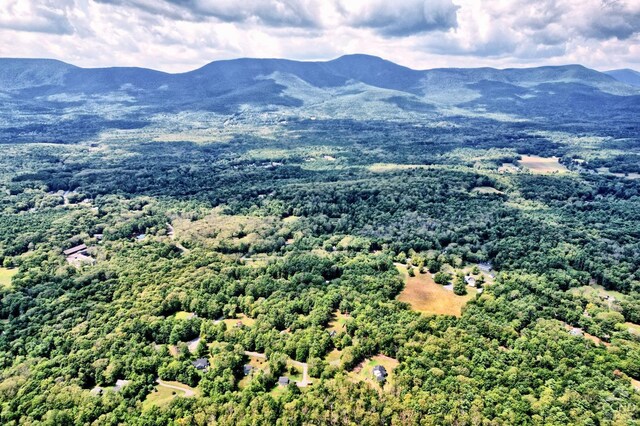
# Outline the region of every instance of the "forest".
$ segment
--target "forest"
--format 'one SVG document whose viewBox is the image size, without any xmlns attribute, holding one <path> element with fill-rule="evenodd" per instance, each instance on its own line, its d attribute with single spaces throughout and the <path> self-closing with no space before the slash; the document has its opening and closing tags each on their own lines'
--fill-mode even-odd
<svg viewBox="0 0 640 426">
<path fill-rule="evenodd" d="M 60 143 L 3 143 L 0 158 L 0 423 L 8 425 L 169 425 L 348 424 L 377 425 L 640 425 L 640 189 L 637 126 L 593 121 L 557 126 L 452 116 L 438 125 L 396 121 L 291 118 L 262 129 L 245 122 L 227 130 L 221 125 L 208 137 L 189 129 L 173 140 L 166 129 L 147 123 L 116 128 L 87 120 L 85 134 Z M 410 280 L 462 306 L 461 311 L 442 315 L 429 309 L 445 300 L 423 300 L 419 310 L 407 294 Z M 522 157 L 544 158 L 554 169 L 528 169 Z M 372 371 L 380 365 L 386 370 L 381 380 Z"/>
</svg>

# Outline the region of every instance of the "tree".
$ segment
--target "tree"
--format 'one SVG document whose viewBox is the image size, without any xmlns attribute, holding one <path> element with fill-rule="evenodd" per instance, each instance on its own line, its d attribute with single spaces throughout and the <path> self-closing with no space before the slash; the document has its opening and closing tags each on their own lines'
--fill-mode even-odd
<svg viewBox="0 0 640 426">
<path fill-rule="evenodd" d="M 466 283 L 463 275 L 462 274 L 458 274 L 455 281 L 453 285 L 453 292 L 457 295 L 465 295 L 467 294 Z"/>
<path fill-rule="evenodd" d="M 447 273 L 443 272 L 437 272 L 434 276 L 434 282 L 441 285 L 447 285 L 452 277 Z"/>
</svg>

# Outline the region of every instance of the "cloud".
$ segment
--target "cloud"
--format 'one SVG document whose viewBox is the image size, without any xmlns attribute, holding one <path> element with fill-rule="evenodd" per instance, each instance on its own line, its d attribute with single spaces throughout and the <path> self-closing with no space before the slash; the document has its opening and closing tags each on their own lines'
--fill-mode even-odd
<svg viewBox="0 0 640 426">
<path fill-rule="evenodd" d="M 434 31 L 444 31 L 457 26 L 456 12 L 458 8 L 451 0 L 401 0 L 397 1 L 379 0 L 343 0 L 338 3 L 338 8 L 348 25 L 373 29 L 385 36 L 400 37 Z"/>
<path fill-rule="evenodd" d="M 72 2 L 63 0 L 59 1 L 46 0 L 36 3 L 27 1 L 13 0 L 3 0 L 0 4 L 0 28 L 8 29 L 18 31 L 58 34 L 74 34 L 74 28 L 71 24 L 67 16 L 67 11 Z"/>
<path fill-rule="evenodd" d="M 162 15 L 170 18 L 191 21 L 202 21 L 213 17 L 222 22 L 244 23 L 249 22 L 276 27 L 314 27 L 319 25 L 318 16 L 318 11 L 321 7 L 319 2 L 310 0 L 172 0 L 94 0 L 101 3 L 111 4 L 136 8 L 150 13 Z"/>
<path fill-rule="evenodd" d="M 604 40 L 614 38 L 621 40 L 625 40 L 640 32 L 640 2 L 636 1 L 605 1 L 601 3 L 599 8 L 594 8 L 591 17 L 593 19 L 587 19 L 580 28 L 586 37 Z"/>
<path fill-rule="evenodd" d="M 626 67 L 640 69 L 640 1 L 635 0 L 334 0 L 96 0 L 0 0 L 0 40 L 10 40 L 0 44 L 0 56 L 51 57 L 83 66 L 141 66 L 176 72 L 191 70 L 213 60 L 241 57 L 280 57 L 305 60 L 331 59 L 349 53 L 363 53 L 379 56 L 413 68 L 492 66 L 503 67 L 574 63 L 605 69 Z"/>
</svg>

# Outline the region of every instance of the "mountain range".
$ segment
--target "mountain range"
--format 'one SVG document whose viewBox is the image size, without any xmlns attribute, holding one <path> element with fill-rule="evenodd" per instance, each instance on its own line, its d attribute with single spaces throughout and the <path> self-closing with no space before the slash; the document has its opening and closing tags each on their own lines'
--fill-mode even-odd
<svg viewBox="0 0 640 426">
<path fill-rule="evenodd" d="M 6 113 L 0 113 L 0 124 L 4 129 L 3 135 L 24 133 L 23 126 L 46 117 L 92 117 L 112 120 L 148 117 L 155 114 L 200 111 L 226 115 L 233 114 L 277 113 L 286 116 L 325 118 L 382 119 L 410 119 L 454 115 L 511 121 L 526 120 L 555 120 L 559 115 L 572 120 L 595 116 L 602 118 L 602 111 L 619 120 L 640 113 L 640 74 L 630 70 L 620 70 L 603 73 L 578 65 L 512 69 L 474 68 L 454 68 L 414 70 L 377 57 L 365 55 L 349 55 L 325 62 L 302 62 L 278 59 L 239 59 L 213 62 L 191 72 L 172 74 L 141 68 L 80 68 L 57 60 L 39 59 L 0 59 L 0 100 Z"/>
</svg>

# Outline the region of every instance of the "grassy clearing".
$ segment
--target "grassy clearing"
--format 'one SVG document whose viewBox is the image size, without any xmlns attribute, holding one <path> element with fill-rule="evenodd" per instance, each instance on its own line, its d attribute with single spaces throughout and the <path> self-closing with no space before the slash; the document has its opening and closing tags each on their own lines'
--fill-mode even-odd
<svg viewBox="0 0 640 426">
<path fill-rule="evenodd" d="M 425 169 L 429 167 L 426 165 L 397 164 L 391 163 L 377 163 L 368 167 L 369 171 L 378 173 L 381 172 L 385 172 L 401 170 L 414 169 L 423 168 Z"/>
<path fill-rule="evenodd" d="M 624 325 L 629 332 L 630 333 L 637 336 L 640 336 L 640 325 L 635 324 L 630 322 L 628 322 L 624 323 Z"/>
<path fill-rule="evenodd" d="M 640 173 L 633 173 L 633 172 L 625 174 L 623 173 L 618 173 L 610 172 L 609 168 L 605 167 L 602 167 L 597 169 L 598 174 L 614 176 L 622 178 L 632 179 L 640 179 Z"/>
<path fill-rule="evenodd" d="M 178 218 L 173 220 L 174 231 L 176 235 L 180 235 L 182 241 L 192 241 L 198 244 L 209 246 L 218 247 L 222 244 L 230 244 L 235 245 L 255 243 L 271 232 L 272 229 L 278 227 L 279 219 L 272 217 L 265 217 L 234 215 L 223 215 L 220 209 L 215 209 L 213 213 L 199 220 L 192 221 L 188 218 Z"/>
<path fill-rule="evenodd" d="M 464 296 L 457 296 L 453 292 L 434 282 L 432 277 L 429 273 L 422 274 L 416 273 L 416 277 L 409 277 L 406 266 L 402 265 L 396 265 L 405 282 L 405 287 L 398 297 L 399 300 L 410 304 L 413 310 L 423 313 L 430 314 L 439 314 L 460 316 L 464 305 L 475 296 L 477 290 L 467 287 L 468 294 Z"/>
<path fill-rule="evenodd" d="M 247 326 L 250 327 L 254 325 L 255 323 L 255 319 L 250 318 L 243 314 L 238 314 L 237 318 L 225 319 L 223 321 L 226 325 L 228 330 L 229 329 L 237 326 L 239 322 L 241 322 L 243 326 Z"/>
<path fill-rule="evenodd" d="M 476 187 L 471 190 L 473 192 L 483 194 L 503 194 L 503 192 L 496 189 L 492 187 L 484 186 L 480 186 L 482 187 Z"/>
<path fill-rule="evenodd" d="M 378 365 L 382 366 L 386 369 L 388 376 L 383 389 L 386 391 L 390 391 L 394 384 L 394 375 L 393 371 L 399 363 L 397 360 L 380 354 L 368 359 L 366 359 L 347 375 L 353 380 L 358 381 L 363 381 L 368 383 L 374 387 L 379 389 L 379 384 L 373 374 L 373 368 Z"/>
<path fill-rule="evenodd" d="M 199 390 L 177 382 L 164 382 L 163 384 L 158 384 L 151 393 L 148 394 L 142 406 L 143 410 L 147 410 L 154 406 L 162 407 L 168 405 L 173 400 L 178 397 L 187 397 L 190 395 L 199 395 Z M 181 389 L 176 389 L 165 385 L 164 383 L 168 385 Z"/>
<path fill-rule="evenodd" d="M 334 331 L 337 333 L 339 333 L 346 330 L 346 323 L 351 317 L 338 311 L 334 312 L 334 319 L 328 324 L 327 331 Z"/>
<path fill-rule="evenodd" d="M 342 351 L 334 348 L 331 352 L 327 355 L 326 360 L 330 365 L 340 365 L 340 360 L 342 353 Z"/>
<path fill-rule="evenodd" d="M 565 166 L 559 163 L 559 159 L 555 157 L 546 158 L 538 156 L 524 155 L 519 163 L 522 167 L 527 169 L 534 174 L 566 173 L 568 170 Z"/>
<path fill-rule="evenodd" d="M 183 311 L 180 311 L 175 313 L 175 319 L 178 320 L 188 320 L 192 318 L 193 318 L 194 314 L 195 313 Z"/>
<path fill-rule="evenodd" d="M 0 287 L 3 287 L 10 288 L 11 286 L 12 277 L 18 272 L 18 269 L 12 268 L 13 269 L 4 268 L 0 268 Z"/>
<path fill-rule="evenodd" d="M 595 302 L 599 302 L 604 300 L 609 297 L 613 297 L 617 301 L 625 300 L 627 296 L 621 293 L 615 291 L 607 290 L 602 286 L 595 284 L 590 285 L 572 288 L 567 291 L 572 294 L 577 296 L 581 296 L 587 299 Z"/>
</svg>

